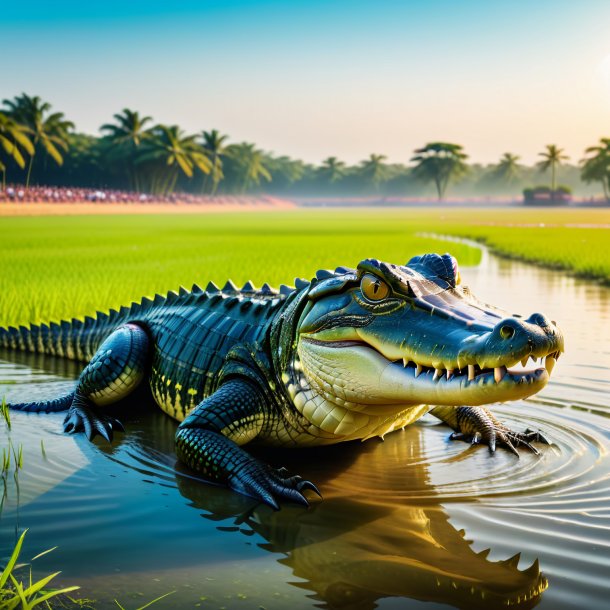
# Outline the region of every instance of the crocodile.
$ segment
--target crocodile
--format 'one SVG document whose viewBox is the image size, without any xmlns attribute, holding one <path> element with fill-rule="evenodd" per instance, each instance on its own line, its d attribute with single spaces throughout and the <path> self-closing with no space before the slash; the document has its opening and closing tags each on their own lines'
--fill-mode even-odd
<svg viewBox="0 0 610 610">
<path fill-rule="evenodd" d="M 518 456 L 520 446 L 539 454 L 533 442 L 549 443 L 539 431 L 515 432 L 495 418 L 484 405 L 525 398 L 545 387 L 557 359 L 564 349 L 563 335 L 556 323 L 538 312 L 526 318 L 481 302 L 462 282 L 457 262 L 451 255 L 424 254 L 401 266 L 367 258 L 354 267 L 319 270 L 311 280 L 296 279 L 294 287 L 282 285 L 278 291 L 265 284 L 259 290 L 249 281 L 240 289 L 229 280 L 221 289 L 211 282 L 204 289 L 196 285 L 89 317 L 56 323 L 0 328 L 0 346 L 64 357 L 86 363 L 72 392 L 50 400 L 10 404 L 12 409 L 28 412 L 66 412 L 64 432 L 84 432 L 90 440 L 97 434 L 112 442 L 113 431 L 125 431 L 110 406 L 126 397 L 145 379 L 159 408 L 179 422 L 175 438 L 177 459 L 210 482 L 224 485 L 276 508 L 285 500 L 307 505 L 306 491 L 320 493 L 312 482 L 250 455 L 243 447 L 248 443 L 280 447 L 310 447 L 381 436 L 410 424 L 429 412 L 453 428 L 452 439 L 487 445 L 492 453 L 500 445 Z M 529 358 L 545 364 L 525 370 Z"/>
</svg>

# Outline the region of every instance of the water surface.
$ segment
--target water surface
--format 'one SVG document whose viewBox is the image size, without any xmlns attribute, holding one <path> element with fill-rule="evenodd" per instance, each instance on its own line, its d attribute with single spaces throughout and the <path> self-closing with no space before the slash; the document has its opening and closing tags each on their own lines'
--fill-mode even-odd
<svg viewBox="0 0 610 610">
<path fill-rule="evenodd" d="M 35 561 L 34 577 L 62 569 L 60 584 L 81 584 L 83 595 L 97 600 L 97 608 L 116 608 L 113 598 L 132 608 L 168 591 L 177 591 L 155 608 L 424 608 L 486 608 L 510 605 L 553 609 L 607 607 L 610 583 L 610 289 L 552 272 L 487 256 L 480 267 L 461 270 L 465 282 L 483 299 L 524 315 L 542 311 L 560 324 L 566 337 L 566 352 L 557 363 L 550 385 L 533 399 L 493 406 L 498 416 L 516 429 L 540 428 L 553 442 L 537 456 L 521 451 L 520 460 L 502 450 L 491 456 L 486 449 L 448 440 L 450 430 L 431 417 L 386 438 L 316 450 L 264 454 L 273 464 L 282 464 L 317 483 L 325 496 L 307 509 L 286 505 L 278 513 L 226 490 L 204 484 L 184 474 L 174 458 L 173 439 L 176 424 L 158 410 L 146 408 L 145 395 L 120 405 L 127 432 L 111 444 L 61 434 L 62 415 L 29 415 L 13 412 L 10 435 L 0 424 L 0 443 L 24 447 L 24 464 L 16 480 L 9 474 L 0 522 L 0 564 L 23 528 L 30 528 L 22 559 L 58 544 L 58 550 Z M 0 391 L 10 400 L 48 397 L 71 387 L 79 366 L 53 358 L 1 352 L 0 357 Z"/>
</svg>

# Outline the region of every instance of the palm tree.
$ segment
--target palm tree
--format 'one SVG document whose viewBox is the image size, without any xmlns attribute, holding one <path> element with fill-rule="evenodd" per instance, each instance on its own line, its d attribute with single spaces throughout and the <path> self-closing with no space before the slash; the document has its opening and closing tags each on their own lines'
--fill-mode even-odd
<svg viewBox="0 0 610 610">
<path fill-rule="evenodd" d="M 434 142 L 414 151 L 416 155 L 410 160 L 418 163 L 413 170 L 414 176 L 425 182 L 433 182 L 436 188 L 439 201 L 442 200 L 449 182 L 462 176 L 469 170 L 465 162 L 468 157 L 463 151 L 463 146 L 455 144 L 442 142 Z"/>
<path fill-rule="evenodd" d="M 209 132 L 204 131 L 202 134 L 203 142 L 203 147 L 207 154 L 211 164 L 211 170 L 207 177 L 203 187 L 206 191 L 208 176 L 212 177 L 212 184 L 211 195 L 214 196 L 216 194 L 219 182 L 224 178 L 223 167 L 223 163 L 222 159 L 226 154 L 227 148 L 223 145 L 228 138 L 228 135 L 220 135 L 219 131 L 215 129 Z"/>
<path fill-rule="evenodd" d="M 547 145 L 545 151 L 538 155 L 543 157 L 543 160 L 538 163 L 537 166 L 541 172 L 546 172 L 550 167 L 551 171 L 551 190 L 555 193 L 556 187 L 556 171 L 558 166 L 562 164 L 562 162 L 569 159 L 569 156 L 563 154 L 563 149 L 559 149 L 556 145 Z"/>
<path fill-rule="evenodd" d="M 589 183 L 596 181 L 601 182 L 605 198 L 610 204 L 610 138 L 600 138 L 600 145 L 587 148 L 585 152 L 589 157 L 585 158 L 581 161 L 582 165 L 581 176 L 583 180 Z"/>
<path fill-rule="evenodd" d="M 263 161 L 267 164 L 267 169 L 273 177 L 273 183 L 275 188 L 280 190 L 289 188 L 295 183 L 301 180 L 307 171 L 307 167 L 303 161 L 299 160 L 294 160 L 287 156 L 273 157 L 269 156 Z"/>
<path fill-rule="evenodd" d="M 381 182 L 387 180 L 389 168 L 383 162 L 387 157 L 384 155 L 371 154 L 368 159 L 364 160 L 360 165 L 360 172 L 362 176 L 374 186 L 377 191 Z"/>
<path fill-rule="evenodd" d="M 324 181 L 332 184 L 344 178 L 346 173 L 346 165 L 336 157 L 332 156 L 324 160 L 317 171 Z"/>
<path fill-rule="evenodd" d="M 132 189 L 140 191 L 140 181 L 135 162 L 139 148 L 143 142 L 151 136 L 150 131 L 144 127 L 153 119 L 149 116 L 140 116 L 139 112 L 124 108 L 121 113 L 113 114 L 116 123 L 106 123 L 100 127 L 100 131 L 109 133 L 106 137 L 108 141 L 114 148 L 114 155 L 117 160 L 127 164 L 129 179 Z"/>
<path fill-rule="evenodd" d="M 507 183 L 510 183 L 519 177 L 520 168 L 518 162 L 520 158 L 519 156 L 508 153 L 504 153 L 497 165 L 494 168 L 492 172 L 494 178 Z"/>
<path fill-rule="evenodd" d="M 265 164 L 265 160 L 264 153 L 256 148 L 254 144 L 244 142 L 227 147 L 227 154 L 234 160 L 238 167 L 238 172 L 241 184 L 240 190 L 243 194 L 252 184 L 259 185 L 261 178 L 269 182 L 273 179 Z"/>
<path fill-rule="evenodd" d="M 33 138 L 34 150 L 30 157 L 26 180 L 26 189 L 29 185 L 30 178 L 37 147 L 41 145 L 43 149 L 60 167 L 63 163 L 63 156 L 59 149 L 68 151 L 68 131 L 74 128 L 74 124 L 64 118 L 64 113 L 59 112 L 50 114 L 51 106 L 48 102 L 43 102 L 39 96 L 31 97 L 24 93 L 20 96 L 16 96 L 13 100 L 3 100 L 4 104 L 8 109 L 9 116 L 29 129 Z"/>
<path fill-rule="evenodd" d="M 150 181 L 151 191 L 166 193 L 173 191 L 181 171 L 187 178 L 192 178 L 195 168 L 206 174 L 211 171 L 211 164 L 205 152 L 196 142 L 196 135 L 186 136 L 178 126 L 157 125 L 151 131 L 151 137 L 144 140 L 141 151 L 136 161 L 140 165 L 152 165 L 152 177 Z"/>
<path fill-rule="evenodd" d="M 28 136 L 29 130 L 25 127 L 17 123 L 13 119 L 0 112 L 0 145 L 7 155 L 16 162 L 22 170 L 25 166 L 25 159 L 21 150 L 22 148 L 31 157 L 34 153 L 34 147 Z M 2 188 L 6 188 L 6 167 L 0 159 L 0 171 L 2 174 Z"/>
</svg>

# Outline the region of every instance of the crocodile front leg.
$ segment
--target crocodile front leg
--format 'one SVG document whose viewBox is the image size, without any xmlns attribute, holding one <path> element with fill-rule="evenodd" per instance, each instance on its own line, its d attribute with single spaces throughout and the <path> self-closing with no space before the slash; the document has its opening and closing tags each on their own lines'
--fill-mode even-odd
<svg viewBox="0 0 610 610">
<path fill-rule="evenodd" d="M 305 505 L 309 504 L 302 493 L 306 488 L 319 493 L 314 484 L 297 476 L 288 476 L 285 469 L 275 469 L 252 457 L 240 446 L 254 439 L 261 431 L 264 423 L 267 406 L 261 393 L 251 382 L 244 379 L 236 378 L 225 383 L 213 394 L 201 402 L 179 426 L 176 436 L 176 452 L 180 460 L 212 482 L 224 484 L 238 492 L 258 499 L 278 510 L 278 500 L 286 499 Z"/>
<path fill-rule="evenodd" d="M 449 425 L 455 432 L 449 437 L 453 440 L 461 440 L 475 444 L 481 443 L 488 445 L 490 452 L 495 452 L 496 445 L 503 446 L 519 457 L 516 447 L 523 445 L 538 456 L 539 452 L 530 442 L 550 443 L 541 433 L 528 429 L 523 433 L 513 431 L 496 419 L 490 411 L 483 407 L 472 407 L 464 406 L 460 407 L 440 406 L 434 408 L 429 412 Z"/>
</svg>

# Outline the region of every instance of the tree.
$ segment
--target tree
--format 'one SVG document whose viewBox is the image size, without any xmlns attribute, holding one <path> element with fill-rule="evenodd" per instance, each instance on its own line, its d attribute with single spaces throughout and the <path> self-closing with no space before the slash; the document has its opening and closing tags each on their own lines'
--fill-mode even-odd
<svg viewBox="0 0 610 610">
<path fill-rule="evenodd" d="M 594 182 L 601 182 L 605 198 L 610 204 L 610 138 L 600 138 L 600 145 L 587 148 L 585 152 L 589 157 L 582 160 L 581 178 L 587 183 Z"/>
<path fill-rule="evenodd" d="M 329 184 L 333 184 L 344 178 L 346 173 L 346 167 L 344 162 L 340 161 L 337 157 L 331 156 L 324 160 L 318 169 L 317 172 L 321 179 Z"/>
<path fill-rule="evenodd" d="M 465 175 L 468 169 L 465 160 L 469 157 L 463 151 L 463 147 L 456 144 L 440 142 L 434 142 L 414 151 L 416 155 L 410 160 L 417 163 L 413 170 L 414 177 L 426 182 L 433 182 L 436 188 L 439 201 L 443 199 L 444 194 L 450 181 Z"/>
<path fill-rule="evenodd" d="M 556 189 L 556 171 L 558 166 L 562 164 L 562 162 L 569 159 L 569 156 L 563 154 L 563 149 L 559 149 L 556 145 L 547 145 L 546 150 L 539 154 L 539 156 L 543 156 L 543 160 L 538 163 L 537 166 L 541 172 L 546 172 L 550 167 L 551 171 L 551 189 L 554 193 Z"/>
<path fill-rule="evenodd" d="M 507 183 L 511 183 L 519 177 L 520 169 L 518 162 L 520 158 L 519 156 L 508 153 L 504 153 L 499 162 L 492 171 L 492 175 L 496 179 Z"/>
<path fill-rule="evenodd" d="M 143 142 L 152 136 L 150 131 L 144 127 L 153 119 L 148 116 L 141 117 L 139 112 L 124 108 L 122 112 L 112 115 L 117 123 L 106 123 L 100 127 L 100 132 L 107 132 L 106 138 L 110 144 L 114 159 L 127 166 L 127 171 L 131 187 L 136 191 L 140 191 L 140 181 L 136 163 L 137 154 Z"/>
<path fill-rule="evenodd" d="M 371 183 L 376 190 L 378 190 L 381 183 L 387 180 L 389 176 L 389 167 L 383 163 L 387 157 L 384 155 L 371 154 L 368 159 L 364 160 L 360 165 L 359 170 L 361 175 L 367 182 Z"/>
<path fill-rule="evenodd" d="M 302 160 L 294 160 L 287 156 L 273 157 L 267 155 L 263 162 L 273 179 L 273 189 L 288 190 L 296 183 L 303 179 L 308 168 Z"/>
<path fill-rule="evenodd" d="M 217 191 L 219 182 L 224 178 L 223 167 L 223 163 L 222 159 L 226 154 L 227 148 L 223 145 L 228 138 L 228 135 L 222 135 L 215 129 L 209 132 L 204 131 L 202 134 L 203 141 L 202 145 L 207 154 L 211 164 L 211 168 L 210 172 L 206 178 L 206 182 L 203 189 L 206 190 L 207 182 L 207 177 L 211 175 L 212 181 L 211 195 L 215 195 Z"/>
<path fill-rule="evenodd" d="M 29 130 L 25 127 L 17 123 L 11 118 L 0 112 L 0 145 L 8 157 L 16 162 L 22 170 L 25 166 L 25 160 L 22 150 L 29 155 L 34 155 L 34 147 L 28 136 Z M 0 157 L 0 171 L 2 174 L 2 188 L 6 188 L 6 168 Z"/>
<path fill-rule="evenodd" d="M 193 178 L 195 168 L 206 174 L 211 171 L 211 164 L 204 150 L 197 144 L 195 135 L 186 136 L 178 126 L 157 125 L 151 131 L 151 137 L 146 139 L 143 143 L 141 151 L 137 158 L 136 163 L 143 166 L 147 166 L 150 171 L 149 179 L 150 189 L 153 192 L 168 193 L 173 191 L 180 173 L 189 178 Z"/>
<path fill-rule="evenodd" d="M 29 185 L 34 159 L 39 145 L 60 167 L 63 163 L 63 157 L 60 148 L 64 152 L 68 150 L 67 136 L 69 131 L 74 128 L 74 124 L 64 118 L 64 113 L 58 112 L 50 114 L 51 106 L 48 102 L 43 102 L 39 96 L 31 97 L 24 93 L 20 96 L 16 96 L 13 100 L 3 100 L 4 105 L 8 108 L 8 115 L 29 130 L 32 136 L 34 149 L 30 157 L 26 179 L 26 189 Z"/>
<path fill-rule="evenodd" d="M 264 154 L 251 143 L 240 143 L 227 147 L 227 153 L 237 166 L 238 181 L 240 182 L 239 190 L 243 193 L 253 185 L 259 185 L 262 178 L 271 183 L 272 177 L 269 171 L 265 165 Z"/>
</svg>

